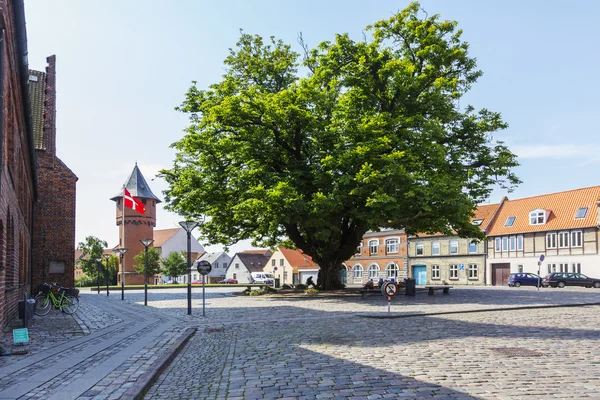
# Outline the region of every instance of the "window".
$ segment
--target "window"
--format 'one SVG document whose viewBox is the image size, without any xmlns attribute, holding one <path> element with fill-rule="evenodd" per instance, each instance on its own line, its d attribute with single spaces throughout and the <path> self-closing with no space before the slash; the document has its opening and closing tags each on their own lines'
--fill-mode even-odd
<svg viewBox="0 0 600 400">
<path fill-rule="evenodd" d="M 502 251 L 507 251 L 508 249 L 508 237 L 502 237 Z"/>
<path fill-rule="evenodd" d="M 546 236 L 546 248 L 556 248 L 556 233 L 548 233 Z"/>
<path fill-rule="evenodd" d="M 276 265 L 276 260 L 274 259 L 271 260 L 271 265 L 274 266 Z"/>
<path fill-rule="evenodd" d="M 545 210 L 538 209 L 530 212 L 529 216 L 530 218 L 530 225 L 538 225 L 545 224 L 546 220 L 546 214 Z"/>
<path fill-rule="evenodd" d="M 362 279 L 363 271 L 363 267 L 360 265 L 355 265 L 353 268 L 353 277 L 356 279 Z"/>
<path fill-rule="evenodd" d="M 399 249 L 399 240 L 395 238 L 393 239 L 387 239 L 386 242 L 386 249 L 387 253 L 398 253 Z"/>
<path fill-rule="evenodd" d="M 517 250 L 523 250 L 523 239 L 524 239 L 522 235 L 518 235 L 517 238 Z"/>
<path fill-rule="evenodd" d="M 565 248 L 569 247 L 569 233 L 567 232 L 559 232 L 558 235 L 558 247 L 561 248 Z"/>
<path fill-rule="evenodd" d="M 355 255 L 356 253 L 356 255 L 360 255 L 361 253 L 362 246 L 360 245 L 358 246 L 357 247 Z"/>
<path fill-rule="evenodd" d="M 222 267 L 226 269 L 228 264 L 229 263 L 224 263 L 223 262 Z"/>
<path fill-rule="evenodd" d="M 432 242 L 432 255 L 440 255 L 440 242 Z"/>
<path fill-rule="evenodd" d="M 510 249 L 511 251 L 515 251 L 516 249 L 516 237 L 514 236 L 510 236 L 509 239 Z"/>
<path fill-rule="evenodd" d="M 370 240 L 369 242 L 370 254 L 377 254 L 378 252 L 378 247 L 379 241 L 377 240 Z"/>
<path fill-rule="evenodd" d="M 386 275 L 388 279 L 395 278 L 399 277 L 398 276 L 398 268 L 396 264 L 390 264 L 386 266 Z"/>
<path fill-rule="evenodd" d="M 478 245 L 477 241 L 473 240 L 469 242 L 469 253 L 477 253 L 477 245 Z"/>
<path fill-rule="evenodd" d="M 581 263 L 573 263 L 572 266 L 572 272 L 575 273 L 581 273 Z"/>
<path fill-rule="evenodd" d="M 501 251 L 501 238 L 495 238 L 495 251 Z"/>
<path fill-rule="evenodd" d="M 284 282 L 286 282 L 288 277 L 288 272 L 286 271 L 284 271 L 283 278 Z"/>
<path fill-rule="evenodd" d="M 564 273 L 568 272 L 568 264 L 566 263 L 560 263 L 559 266 L 559 272 L 563 272 Z"/>
<path fill-rule="evenodd" d="M 424 244 L 422 243 L 417 243 L 416 246 L 416 255 L 423 255 L 424 253 Z"/>
<path fill-rule="evenodd" d="M 548 273 L 552 273 L 556 272 L 556 264 L 548 264 Z"/>
<path fill-rule="evenodd" d="M 282 259 L 284 258 L 280 259 L 280 266 L 284 266 L 284 259 Z"/>
<path fill-rule="evenodd" d="M 454 265 L 450 265 L 450 270 L 449 279 L 458 279 L 458 265 L 452 264 Z"/>
<path fill-rule="evenodd" d="M 440 279 L 440 266 L 438 265 L 432 265 L 432 279 Z"/>
<path fill-rule="evenodd" d="M 235 273 L 233 273 L 233 279 L 237 279 L 237 274 Z"/>
<path fill-rule="evenodd" d="M 519 273 L 523 273 L 523 265 L 518 265 L 518 271 Z"/>
<path fill-rule="evenodd" d="M 238 269 L 239 269 L 239 263 L 235 263 L 235 268 Z"/>
<path fill-rule="evenodd" d="M 471 279 L 478 279 L 478 268 L 477 264 L 469 264 L 468 269 L 468 278 Z"/>
<path fill-rule="evenodd" d="M 458 252 L 458 241 L 456 240 L 450 240 L 449 243 L 449 253 L 452 254 L 457 254 Z"/>
<path fill-rule="evenodd" d="M 371 264 L 368 269 L 368 275 L 369 279 L 373 279 L 374 280 L 378 278 L 379 276 L 380 268 L 379 266 L 375 264 Z"/>
<path fill-rule="evenodd" d="M 571 233 L 571 247 L 582 247 L 582 231 L 574 231 L 572 232 Z"/>
<path fill-rule="evenodd" d="M 480 226 L 482 224 L 483 220 L 484 219 L 474 219 L 472 222 L 473 225 Z"/>
<path fill-rule="evenodd" d="M 575 219 L 582 219 L 586 218 L 588 211 L 589 208 L 587 207 L 580 207 L 576 212 Z"/>
<path fill-rule="evenodd" d="M 516 217 L 514 216 L 509 216 L 505 222 L 504 226 L 507 227 L 512 227 L 516 219 Z"/>
</svg>

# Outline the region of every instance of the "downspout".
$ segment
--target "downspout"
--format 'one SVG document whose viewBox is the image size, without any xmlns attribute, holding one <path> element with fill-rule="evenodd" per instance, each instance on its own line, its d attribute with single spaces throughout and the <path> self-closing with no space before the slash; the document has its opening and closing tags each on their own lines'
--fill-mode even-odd
<svg viewBox="0 0 600 400">
<path fill-rule="evenodd" d="M 4 117 L 3 113 L 4 107 L 4 59 L 5 49 L 4 51 L 5 43 L 5 31 L 3 21 L 0 21 L 3 24 L 0 28 L 0 169 L 3 165 L 3 144 L 4 140 L 3 133 Z M 2 181 L 0 178 L 0 194 L 1 192 L 1 185 Z"/>
</svg>

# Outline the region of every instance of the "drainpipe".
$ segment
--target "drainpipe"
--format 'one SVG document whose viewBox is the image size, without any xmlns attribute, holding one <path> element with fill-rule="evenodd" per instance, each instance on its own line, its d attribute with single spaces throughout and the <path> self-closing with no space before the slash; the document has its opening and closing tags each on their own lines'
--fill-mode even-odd
<svg viewBox="0 0 600 400">
<path fill-rule="evenodd" d="M 3 127 L 4 121 L 3 117 L 4 103 L 4 58 L 5 50 L 4 52 L 5 39 L 4 37 L 5 33 L 4 26 L 1 26 L 0 29 L 0 166 L 4 165 L 3 164 Z M 1 192 L 1 178 L 0 180 L 0 194 Z"/>
</svg>

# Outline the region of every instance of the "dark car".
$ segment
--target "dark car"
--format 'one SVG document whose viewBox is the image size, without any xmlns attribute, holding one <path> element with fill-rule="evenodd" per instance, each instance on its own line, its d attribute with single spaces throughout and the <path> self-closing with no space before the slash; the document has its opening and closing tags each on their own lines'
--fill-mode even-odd
<svg viewBox="0 0 600 400">
<path fill-rule="evenodd" d="M 238 281 L 236 279 L 232 279 L 228 278 L 229 279 L 226 279 L 219 281 L 219 284 L 238 284 Z"/>
<path fill-rule="evenodd" d="M 552 273 L 543 278 L 542 284 L 545 288 L 549 286 L 562 288 L 566 286 L 578 286 L 600 288 L 600 279 L 588 277 L 582 274 L 574 273 Z"/>
<path fill-rule="evenodd" d="M 532 273 L 512 273 L 509 277 L 507 282 L 509 287 L 531 286 L 537 286 L 542 284 L 542 278 L 536 274 Z"/>
</svg>

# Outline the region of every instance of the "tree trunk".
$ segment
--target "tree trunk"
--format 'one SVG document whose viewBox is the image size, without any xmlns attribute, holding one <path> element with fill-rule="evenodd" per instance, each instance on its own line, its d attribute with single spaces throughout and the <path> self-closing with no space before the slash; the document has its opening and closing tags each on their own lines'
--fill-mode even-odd
<svg viewBox="0 0 600 400">
<path fill-rule="evenodd" d="M 317 282 L 317 286 L 324 290 L 335 290 L 343 288 L 339 278 L 339 272 L 342 267 L 341 263 L 329 261 L 324 261 L 319 263 L 320 267 L 320 272 L 318 276 Z"/>
</svg>

